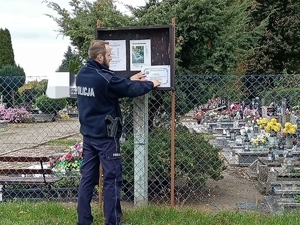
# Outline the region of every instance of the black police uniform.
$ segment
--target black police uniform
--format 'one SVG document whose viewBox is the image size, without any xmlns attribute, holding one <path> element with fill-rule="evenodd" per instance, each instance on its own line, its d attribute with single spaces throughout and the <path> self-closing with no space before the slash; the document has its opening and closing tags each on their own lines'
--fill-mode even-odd
<svg viewBox="0 0 300 225">
<path fill-rule="evenodd" d="M 122 117 L 118 99 L 124 97 L 135 97 L 143 95 L 151 91 L 155 87 L 151 81 L 132 81 L 127 78 L 115 76 L 112 71 L 104 67 L 95 60 L 89 59 L 84 67 L 81 68 L 76 78 L 78 109 L 80 127 L 80 131 L 83 136 L 83 162 L 80 170 L 82 176 L 79 187 L 78 200 L 78 225 L 90 225 L 93 220 L 90 203 L 92 198 L 94 187 L 98 182 L 99 178 L 99 166 L 101 162 L 103 170 L 104 215 L 106 219 L 105 225 L 116 225 L 120 224 L 120 219 L 122 215 L 120 201 L 120 194 L 122 182 L 122 164 L 120 150 L 119 140 L 122 130 Z"/>
</svg>

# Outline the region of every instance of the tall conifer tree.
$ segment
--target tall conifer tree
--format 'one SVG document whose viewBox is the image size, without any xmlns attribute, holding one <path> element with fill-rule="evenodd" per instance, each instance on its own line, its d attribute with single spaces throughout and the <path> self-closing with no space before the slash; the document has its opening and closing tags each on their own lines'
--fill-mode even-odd
<svg viewBox="0 0 300 225">
<path fill-rule="evenodd" d="M 14 56 L 14 54 L 12 46 L 11 36 L 9 30 L 5 28 L 6 29 L 2 29 L 1 27 L 0 32 L 0 70 L 3 66 L 8 65 L 15 65 Z"/>
</svg>

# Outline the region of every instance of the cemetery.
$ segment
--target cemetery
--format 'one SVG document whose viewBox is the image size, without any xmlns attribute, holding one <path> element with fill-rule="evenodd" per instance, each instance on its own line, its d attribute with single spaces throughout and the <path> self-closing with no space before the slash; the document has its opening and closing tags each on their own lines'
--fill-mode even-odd
<svg viewBox="0 0 300 225">
<path fill-rule="evenodd" d="M 282 212 L 286 210 L 296 209 L 300 207 L 300 202 L 297 200 L 300 193 L 300 165 L 299 161 L 300 151 L 300 119 L 297 111 L 287 107 L 288 103 L 284 97 L 279 105 L 277 102 L 267 106 L 262 104 L 257 96 L 248 106 L 243 103 L 230 103 L 224 102 L 219 98 L 210 99 L 207 104 L 197 107 L 193 113 L 193 121 L 194 125 L 189 125 L 188 121 L 182 123 L 189 128 L 191 132 L 199 133 L 204 132 L 210 133 L 213 137 L 211 144 L 219 148 L 222 155 L 231 166 L 239 167 L 244 169 L 249 177 L 256 182 L 256 186 L 260 192 L 264 195 L 267 202 L 272 211 L 277 212 Z"/>
</svg>

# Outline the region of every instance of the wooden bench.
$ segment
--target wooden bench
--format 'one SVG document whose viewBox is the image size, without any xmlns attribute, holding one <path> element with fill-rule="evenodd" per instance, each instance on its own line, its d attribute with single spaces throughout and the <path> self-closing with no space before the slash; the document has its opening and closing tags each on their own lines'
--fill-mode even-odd
<svg viewBox="0 0 300 225">
<path fill-rule="evenodd" d="M 3 187 L 8 184 L 36 184 L 43 185 L 41 184 L 50 185 L 60 180 L 62 178 L 54 176 L 50 168 L 44 168 L 43 163 L 49 163 L 49 157 L 14 156 L 0 156 L 0 165 L 2 165 L 0 169 L 0 183 Z M 20 168 L 22 165 L 16 165 L 19 163 L 25 163 L 38 164 L 40 168 L 28 168 L 28 165 L 25 169 L 24 166 Z M 11 163 L 13 164 L 12 168 L 3 168 L 4 163 Z"/>
</svg>

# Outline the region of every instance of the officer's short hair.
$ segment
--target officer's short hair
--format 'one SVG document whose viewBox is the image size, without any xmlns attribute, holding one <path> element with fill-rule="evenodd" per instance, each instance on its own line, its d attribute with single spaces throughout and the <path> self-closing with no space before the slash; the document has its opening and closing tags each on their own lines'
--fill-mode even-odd
<svg viewBox="0 0 300 225">
<path fill-rule="evenodd" d="M 96 59 L 99 54 L 105 55 L 106 54 L 106 50 L 105 45 L 107 45 L 110 43 L 102 40 L 93 40 L 90 45 L 90 46 L 88 50 L 88 54 L 89 58 L 94 59 Z"/>
</svg>

